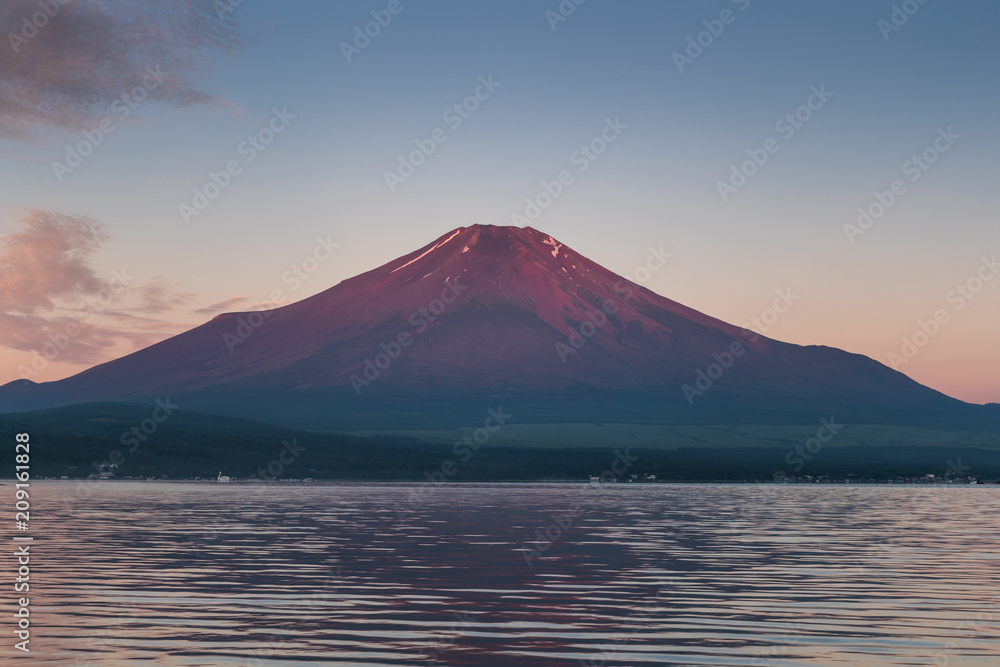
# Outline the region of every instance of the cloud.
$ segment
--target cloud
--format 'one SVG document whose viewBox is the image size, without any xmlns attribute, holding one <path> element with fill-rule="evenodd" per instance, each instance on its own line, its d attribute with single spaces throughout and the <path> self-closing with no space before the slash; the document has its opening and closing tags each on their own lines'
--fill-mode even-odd
<svg viewBox="0 0 1000 667">
<path fill-rule="evenodd" d="M 106 226 L 86 216 L 68 216 L 38 209 L 29 209 L 21 221 L 22 231 L 0 238 L 0 308 L 8 312 L 24 315 L 55 309 L 55 299 L 96 294 L 104 285 L 88 264 L 89 256 L 99 248 L 109 237 Z"/>
<path fill-rule="evenodd" d="M 103 277 L 90 266 L 93 256 L 110 237 L 107 226 L 89 217 L 69 215 L 42 209 L 28 209 L 20 219 L 19 229 L 0 238 L 0 346 L 44 355 L 47 361 L 87 364 L 105 361 L 117 354 L 127 353 L 179 332 L 183 326 L 156 317 L 190 301 L 196 296 L 158 277 L 140 283 L 124 269 Z"/>
<path fill-rule="evenodd" d="M 267 310 L 274 309 L 297 302 L 295 300 L 287 299 L 283 300 L 271 300 L 254 302 L 247 307 L 246 311 Z"/>
<path fill-rule="evenodd" d="M 195 315 L 210 315 L 231 310 L 244 303 L 248 300 L 246 296 L 233 296 L 209 305 L 205 307 L 196 309 L 192 311 Z"/>
<path fill-rule="evenodd" d="M 148 68 L 160 68 L 165 78 L 150 94 L 150 99 L 177 107 L 225 102 L 199 89 L 194 81 L 218 55 L 232 52 L 240 42 L 233 12 L 219 12 L 215 0 L 51 0 L 45 4 L 35 0 L 5 0 L 0 6 L 0 137 L 25 139 L 44 129 L 79 131 L 94 129 L 103 117 L 120 117 L 111 106 L 130 90 L 142 84 Z"/>
<path fill-rule="evenodd" d="M 136 290 L 141 301 L 133 310 L 137 312 L 158 314 L 169 311 L 190 301 L 196 296 L 192 293 L 179 291 L 179 284 L 173 284 L 165 282 L 160 278 L 156 278 L 140 286 Z"/>
<path fill-rule="evenodd" d="M 118 344 L 119 337 L 115 337 L 115 332 L 89 323 L 83 320 L 66 317 L 47 318 L 35 316 L 20 316 L 0 311 L 0 344 L 10 348 L 25 351 L 41 350 L 44 346 L 51 346 L 53 359 L 70 363 L 93 363 L 104 359 L 107 350 L 112 349 Z M 74 335 L 71 340 L 66 331 L 72 331 Z"/>
</svg>

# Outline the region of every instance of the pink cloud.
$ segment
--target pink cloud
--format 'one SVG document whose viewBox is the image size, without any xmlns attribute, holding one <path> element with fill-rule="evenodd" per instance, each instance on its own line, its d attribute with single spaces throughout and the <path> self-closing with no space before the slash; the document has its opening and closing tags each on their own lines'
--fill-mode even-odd
<svg viewBox="0 0 1000 667">
<path fill-rule="evenodd" d="M 0 238 L 0 346 L 34 353 L 57 350 L 58 360 L 69 363 L 97 363 L 122 353 L 127 353 L 179 332 L 183 327 L 156 317 L 190 301 L 196 296 L 158 278 L 138 282 L 126 272 L 107 276 L 99 275 L 91 266 L 92 257 L 110 237 L 106 225 L 89 217 L 68 215 L 42 209 L 28 209 L 19 221 L 19 229 Z"/>
<path fill-rule="evenodd" d="M 204 307 L 193 310 L 193 313 L 199 315 L 212 315 L 217 313 L 224 312 L 234 309 L 247 301 L 247 296 L 234 296 L 217 302 Z"/>
<path fill-rule="evenodd" d="M 141 302 L 132 309 L 136 312 L 156 314 L 172 310 L 190 301 L 196 296 L 192 293 L 179 291 L 179 284 L 172 284 L 165 281 L 161 278 L 157 278 L 135 288 Z"/>
<path fill-rule="evenodd" d="M 275 309 L 295 302 L 294 300 L 286 299 L 284 300 L 279 300 L 275 301 L 271 300 L 265 301 L 260 301 L 249 304 L 244 310 L 248 312 L 253 311 Z"/>
<path fill-rule="evenodd" d="M 86 216 L 69 216 L 38 209 L 29 209 L 21 221 L 21 231 L 4 237 L 0 241 L 0 308 L 6 311 L 28 315 L 55 307 L 54 299 L 75 296 L 95 295 L 104 285 L 88 264 L 89 256 L 109 238 L 106 226 Z"/>
</svg>

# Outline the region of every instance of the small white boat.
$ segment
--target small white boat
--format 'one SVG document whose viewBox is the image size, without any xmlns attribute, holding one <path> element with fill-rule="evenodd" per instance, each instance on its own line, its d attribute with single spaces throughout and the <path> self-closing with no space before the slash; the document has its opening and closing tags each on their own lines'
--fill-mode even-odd
<svg viewBox="0 0 1000 667">
<path fill-rule="evenodd" d="M 216 481 L 219 483 L 230 483 L 231 480 L 229 476 L 223 476 L 221 472 L 221 470 L 219 473 Z"/>
</svg>

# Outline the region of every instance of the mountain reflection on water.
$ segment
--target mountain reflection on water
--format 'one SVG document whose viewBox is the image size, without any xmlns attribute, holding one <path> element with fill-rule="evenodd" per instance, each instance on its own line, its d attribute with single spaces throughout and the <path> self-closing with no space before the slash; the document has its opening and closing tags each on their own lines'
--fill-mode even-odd
<svg viewBox="0 0 1000 667">
<path fill-rule="evenodd" d="M 488 484 L 429 486 L 411 484 L 219 485 L 210 483 L 32 482 L 32 653 L 22 664 L 71 665 L 558 665 L 1000 665 L 1000 489 L 989 487 Z"/>
</svg>

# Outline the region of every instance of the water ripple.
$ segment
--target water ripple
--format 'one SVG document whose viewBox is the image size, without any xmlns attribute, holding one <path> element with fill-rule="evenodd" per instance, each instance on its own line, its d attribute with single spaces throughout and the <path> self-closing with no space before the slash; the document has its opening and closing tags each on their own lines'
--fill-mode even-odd
<svg viewBox="0 0 1000 667">
<path fill-rule="evenodd" d="M 206 666 L 213 665 L 621 665 L 1000 665 L 1000 489 L 990 487 L 896 487 L 682 485 L 451 485 L 437 488 L 403 484 L 267 486 L 160 483 L 106 483 L 87 488 L 65 483 L 33 483 L 32 606 L 34 654 L 25 664 Z"/>
</svg>

